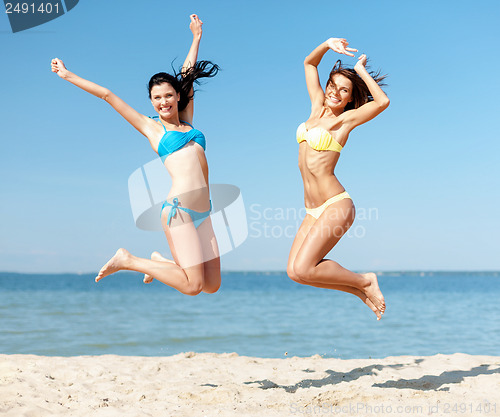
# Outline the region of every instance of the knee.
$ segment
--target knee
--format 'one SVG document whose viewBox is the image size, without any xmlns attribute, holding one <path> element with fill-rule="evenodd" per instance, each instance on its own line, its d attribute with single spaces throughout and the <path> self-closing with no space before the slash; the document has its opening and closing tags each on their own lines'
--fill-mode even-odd
<svg viewBox="0 0 500 417">
<path fill-rule="evenodd" d="M 290 264 L 287 268 L 287 274 L 289 278 L 298 283 L 307 285 L 308 283 L 308 279 L 310 275 L 310 270 L 306 268 L 305 268 L 299 263 L 294 263 L 293 267 Z"/>
<path fill-rule="evenodd" d="M 220 288 L 221 284 L 221 280 L 219 278 L 219 280 L 213 283 L 207 284 L 203 287 L 203 292 L 210 294 L 216 293 Z"/>
<path fill-rule="evenodd" d="M 198 295 L 203 289 L 203 285 L 201 283 L 195 282 L 197 283 L 190 283 L 186 286 L 185 291 L 182 292 L 187 295 L 194 296 Z"/>
<path fill-rule="evenodd" d="M 287 274 L 290 279 L 296 282 L 301 283 L 302 283 L 297 274 L 296 274 L 293 266 L 289 264 L 287 267 Z"/>
<path fill-rule="evenodd" d="M 311 266 L 305 263 L 301 262 L 295 262 L 293 269 L 294 274 L 296 277 L 296 279 L 290 277 L 300 283 L 306 283 L 312 281 L 313 269 Z"/>
</svg>

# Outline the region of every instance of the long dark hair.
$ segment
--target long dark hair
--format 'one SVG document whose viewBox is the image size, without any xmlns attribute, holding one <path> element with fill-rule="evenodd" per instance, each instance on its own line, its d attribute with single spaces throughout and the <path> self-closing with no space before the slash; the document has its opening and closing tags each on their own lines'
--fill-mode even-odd
<svg viewBox="0 0 500 417">
<path fill-rule="evenodd" d="M 191 91 L 194 83 L 199 84 L 199 79 L 204 78 L 210 78 L 215 76 L 219 70 L 219 66 L 209 61 L 197 61 L 195 65 L 184 71 L 180 70 L 179 72 L 174 71 L 174 75 L 163 72 L 158 73 L 152 76 L 148 84 L 148 90 L 150 100 L 151 98 L 151 90 L 155 85 L 159 85 L 166 82 L 171 85 L 180 96 L 180 99 L 178 103 L 178 112 L 183 110 L 188 106 L 189 101 L 193 99 L 194 95 Z"/>
<path fill-rule="evenodd" d="M 373 101 L 373 98 L 366 84 L 356 72 L 354 69 L 343 66 L 341 60 L 337 60 L 330 73 L 326 87 L 333 81 L 333 75 L 340 74 L 351 80 L 353 86 L 352 95 L 352 101 L 348 103 L 344 109 L 344 111 L 358 108 L 369 101 Z M 379 70 L 378 72 L 369 71 L 370 76 L 376 81 L 379 86 L 383 86 L 387 85 L 383 82 L 388 75 L 381 75 Z"/>
</svg>

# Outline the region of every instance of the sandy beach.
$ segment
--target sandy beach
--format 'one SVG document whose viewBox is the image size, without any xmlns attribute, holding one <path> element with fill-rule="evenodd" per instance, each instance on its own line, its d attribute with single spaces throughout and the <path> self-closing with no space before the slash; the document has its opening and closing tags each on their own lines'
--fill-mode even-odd
<svg viewBox="0 0 500 417">
<path fill-rule="evenodd" d="M 235 353 L 219 354 L 190 352 L 168 357 L 89 356 L 69 357 L 47 357 L 31 355 L 0 355 L 0 415 L 12 417 L 67 416 L 279 416 L 302 415 L 354 415 L 358 416 L 401 415 L 466 416 L 500 416 L 500 357 L 458 354 L 421 357 L 411 356 L 390 357 L 383 359 L 362 359 L 344 360 L 319 357 L 272 359 L 239 356 Z"/>
</svg>

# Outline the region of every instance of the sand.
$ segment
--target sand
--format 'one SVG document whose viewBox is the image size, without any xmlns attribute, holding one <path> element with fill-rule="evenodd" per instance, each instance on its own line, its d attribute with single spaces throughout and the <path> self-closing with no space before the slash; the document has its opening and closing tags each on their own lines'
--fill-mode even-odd
<svg viewBox="0 0 500 417">
<path fill-rule="evenodd" d="M 422 357 L 410 356 L 389 357 L 384 359 L 366 359 L 344 360 L 319 357 L 272 359 L 246 357 L 235 354 L 184 353 L 168 357 L 132 357 L 116 356 L 46 357 L 31 355 L 0 355 L 0 416 L 18 417 L 69 416 L 155 416 L 187 416 L 191 417 L 230 416 L 374 416 L 392 415 L 397 416 L 500 416 L 500 357 L 459 354 Z"/>
</svg>

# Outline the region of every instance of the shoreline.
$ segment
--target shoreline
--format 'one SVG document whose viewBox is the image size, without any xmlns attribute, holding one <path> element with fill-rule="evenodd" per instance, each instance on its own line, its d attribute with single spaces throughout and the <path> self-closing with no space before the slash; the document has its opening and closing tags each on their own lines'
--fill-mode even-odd
<svg viewBox="0 0 500 417">
<path fill-rule="evenodd" d="M 120 356 L 114 355 L 61 357 L 18 354 L 12 355 L 0 354 L 0 416 L 12 417 L 29 416 L 161 416 L 252 416 L 333 415 L 377 416 L 382 414 L 405 415 L 462 416 L 500 416 L 500 356 L 485 356 L 462 354 L 423 356 L 394 356 L 381 359 L 346 359 L 324 358 L 318 355 L 309 357 L 265 358 L 241 356 L 235 353 L 220 354 L 187 352 L 171 356 L 161 357 Z"/>
</svg>

